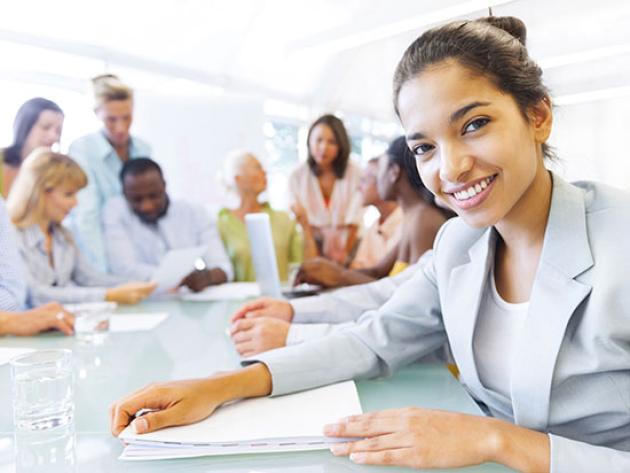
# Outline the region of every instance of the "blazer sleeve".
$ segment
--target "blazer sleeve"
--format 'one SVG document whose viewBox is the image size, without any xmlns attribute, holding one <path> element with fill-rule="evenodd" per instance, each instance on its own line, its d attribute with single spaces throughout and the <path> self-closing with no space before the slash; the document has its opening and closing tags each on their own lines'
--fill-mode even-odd
<svg viewBox="0 0 630 473">
<path fill-rule="evenodd" d="M 340 330 L 329 336 L 302 344 L 270 351 L 242 361 L 245 365 L 261 361 L 266 364 L 272 376 L 272 395 L 279 395 L 351 379 L 388 375 L 401 366 L 416 360 L 442 346 L 446 340 L 441 314 L 433 264 L 430 262 L 399 288 L 379 310 L 366 312 L 356 324 Z"/>
<path fill-rule="evenodd" d="M 630 471 L 630 452 L 617 450 L 605 447 L 593 445 L 559 436 L 549 433 L 551 452 L 551 473 L 563 473 L 596 472 L 620 473 Z"/>
<path fill-rule="evenodd" d="M 366 311 L 378 309 L 391 297 L 399 286 L 412 278 L 419 269 L 419 265 L 412 265 L 404 271 L 393 277 L 388 277 L 366 284 L 350 286 L 321 294 L 317 296 L 295 299 L 290 302 L 294 311 L 294 323 L 306 324 L 313 323 L 327 323 L 336 324 L 351 321 L 356 321 Z"/>
</svg>

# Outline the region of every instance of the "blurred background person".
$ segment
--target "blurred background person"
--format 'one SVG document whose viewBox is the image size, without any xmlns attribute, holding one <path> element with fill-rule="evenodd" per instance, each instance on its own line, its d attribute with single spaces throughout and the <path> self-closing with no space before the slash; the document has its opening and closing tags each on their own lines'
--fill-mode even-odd
<svg viewBox="0 0 630 473">
<path fill-rule="evenodd" d="M 321 285 L 325 287 L 337 287 L 365 283 L 388 276 L 396 275 L 418 260 L 427 250 L 431 249 L 438 230 L 453 213 L 436 205 L 433 196 L 424 185 L 419 176 L 414 156 L 407 146 L 405 136 L 400 136 L 392 142 L 385 153 L 379 159 L 377 181 L 377 187 L 380 198 L 384 200 L 395 200 L 403 212 L 403 220 L 400 239 L 397 246 L 391 249 L 375 266 L 358 270 L 348 269 L 332 261 L 320 258 L 307 261 L 300 267 L 295 283 L 309 283 Z"/>
<path fill-rule="evenodd" d="M 299 165 L 292 173 L 289 179 L 290 202 L 297 219 L 310 225 L 319 248 L 319 254 L 341 264 L 345 264 L 356 242 L 363 215 L 359 190 L 361 171 L 359 166 L 350 160 L 350 141 L 345 127 L 342 121 L 333 115 L 322 115 L 310 126 L 307 139 L 308 153 L 307 161 Z"/>
<path fill-rule="evenodd" d="M 192 270 L 182 281 L 181 285 L 198 292 L 209 286 L 226 282 L 233 279 L 233 269 L 218 232 L 208 213 L 202 206 L 171 198 L 166 191 L 166 184 L 160 165 L 148 158 L 138 158 L 125 163 L 120 174 L 124 195 L 111 198 L 103 210 L 103 224 L 109 267 L 112 273 L 128 278 L 147 281 L 151 280 L 167 252 L 171 250 L 204 246 L 208 249 L 202 257 L 206 267 Z"/>
<path fill-rule="evenodd" d="M 35 149 L 41 147 L 50 148 L 60 140 L 64 121 L 64 114 L 61 108 L 55 103 L 45 98 L 38 97 L 26 101 L 19 109 L 14 120 L 12 145 L 0 150 L 0 193 L 6 198 L 23 160 Z"/>
<path fill-rule="evenodd" d="M 94 98 L 94 112 L 104 125 L 102 129 L 79 138 L 70 145 L 68 154 L 80 164 L 88 177 L 88 185 L 78 194 L 78 204 L 72 216 L 72 229 L 78 241 L 79 246 L 91 263 L 102 271 L 108 270 L 101 225 L 103 207 L 111 196 L 121 195 L 122 191 L 119 176 L 122 166 L 127 160 L 139 157 L 147 157 L 151 155 L 151 149 L 144 141 L 130 134 L 134 110 L 133 90 L 113 74 L 105 74 L 92 79 Z"/>
<path fill-rule="evenodd" d="M 362 172 L 360 183 L 360 190 L 364 207 L 372 205 L 377 209 L 379 215 L 377 220 L 365 231 L 360 241 L 355 255 L 350 265 L 352 269 L 368 268 L 376 265 L 384 255 L 390 252 L 392 248 L 396 247 L 400 239 L 403 213 L 396 201 L 382 199 L 378 193 L 377 182 L 379 156 L 369 160 Z"/>
<path fill-rule="evenodd" d="M 38 148 L 25 160 L 8 197 L 7 206 L 11 220 L 18 230 L 18 247 L 27 269 L 26 274 L 30 304 L 35 305 L 51 301 L 68 302 L 111 301 L 121 303 L 136 303 L 147 297 L 155 287 L 153 283 L 135 283 L 123 284 L 123 279 L 97 270 L 87 261 L 78 248 L 71 233 L 62 225 L 62 221 L 76 204 L 76 193 L 87 184 L 87 177 L 81 167 L 68 156 Z"/>
<path fill-rule="evenodd" d="M 244 220 L 246 214 L 264 212 L 269 216 L 280 281 L 288 281 L 290 263 L 301 263 L 304 257 L 311 258 L 317 256 L 317 249 L 308 220 L 303 221 L 303 233 L 301 234 L 296 223 L 286 212 L 275 210 L 266 202 L 260 202 L 260 195 L 267 189 L 267 180 L 265 171 L 257 157 L 248 151 L 238 150 L 227 155 L 224 165 L 224 171 L 227 187 L 238 195 L 239 201 L 238 208 L 223 208 L 219 211 L 217 226 L 234 268 L 236 281 L 256 281 L 252 261 L 249 240 Z M 299 215 L 304 219 L 304 212 Z"/>
</svg>

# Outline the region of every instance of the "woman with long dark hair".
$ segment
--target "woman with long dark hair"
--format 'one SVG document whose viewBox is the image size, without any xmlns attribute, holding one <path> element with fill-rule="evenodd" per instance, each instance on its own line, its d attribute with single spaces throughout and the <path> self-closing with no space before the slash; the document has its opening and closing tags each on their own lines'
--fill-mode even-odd
<svg viewBox="0 0 630 473">
<path fill-rule="evenodd" d="M 26 101 L 19 109 L 14 120 L 13 135 L 13 141 L 10 146 L 0 151 L 0 193 L 6 198 L 23 160 L 35 149 L 40 147 L 51 148 L 54 144 L 59 142 L 63 128 L 64 116 L 62 109 L 54 102 L 44 98 L 38 97 Z"/>
</svg>

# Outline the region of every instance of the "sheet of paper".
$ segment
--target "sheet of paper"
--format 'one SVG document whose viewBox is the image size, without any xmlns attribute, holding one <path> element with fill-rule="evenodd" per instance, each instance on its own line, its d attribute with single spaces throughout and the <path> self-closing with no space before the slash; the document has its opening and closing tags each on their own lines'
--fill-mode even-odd
<svg viewBox="0 0 630 473">
<path fill-rule="evenodd" d="M 178 286 L 182 279 L 194 270 L 196 260 L 208 251 L 208 246 L 200 246 L 198 247 L 186 248 L 171 250 L 163 257 L 158 268 L 157 268 L 152 276 L 152 281 L 159 284 L 155 292 L 156 294 L 173 289 Z"/>
<path fill-rule="evenodd" d="M 169 313 L 123 313 L 112 315 L 110 319 L 110 326 L 109 328 L 111 332 L 121 332 L 148 331 L 154 329 L 168 317 Z"/>
<path fill-rule="evenodd" d="M 152 459 L 240 453 L 323 449 L 338 440 L 323 437 L 323 427 L 344 417 L 362 412 L 354 381 L 349 381 L 302 392 L 278 397 L 249 399 L 223 406 L 207 419 L 188 426 L 174 427 L 143 435 L 137 435 L 129 427 L 118 437 L 130 443 L 121 459 Z"/>
<path fill-rule="evenodd" d="M 0 347 L 0 366 L 5 364 L 9 362 L 11 358 L 17 356 L 35 351 L 34 349 L 26 348 L 18 348 Z"/>
<path fill-rule="evenodd" d="M 209 287 L 198 293 L 185 293 L 180 296 L 182 300 L 189 301 L 209 302 L 210 301 L 224 301 L 241 300 L 252 297 L 257 297 L 261 295 L 260 288 L 257 282 L 237 282 L 235 283 L 227 283 Z"/>
</svg>

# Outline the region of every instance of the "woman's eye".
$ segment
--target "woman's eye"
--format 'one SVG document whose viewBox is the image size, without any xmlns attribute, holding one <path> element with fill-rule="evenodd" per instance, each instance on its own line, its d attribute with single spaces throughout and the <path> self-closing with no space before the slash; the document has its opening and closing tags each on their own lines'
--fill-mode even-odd
<svg viewBox="0 0 630 473">
<path fill-rule="evenodd" d="M 421 144 L 414 148 L 414 154 L 418 156 L 421 156 L 427 153 L 433 149 L 434 149 L 434 146 L 429 144 Z"/>
<path fill-rule="evenodd" d="M 466 133 L 470 132 L 475 131 L 485 126 L 490 120 L 487 118 L 477 118 L 469 123 L 465 128 L 464 131 Z"/>
</svg>

